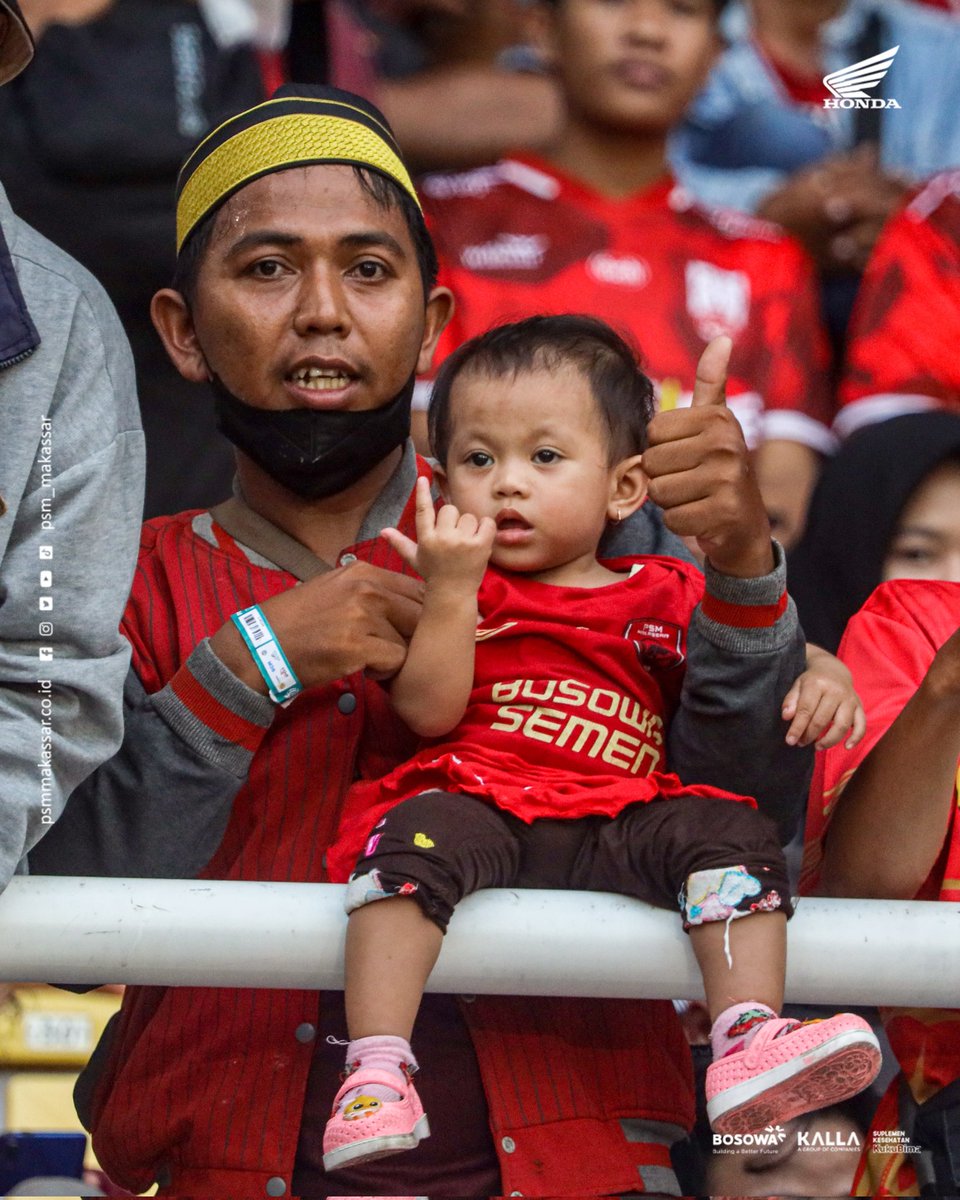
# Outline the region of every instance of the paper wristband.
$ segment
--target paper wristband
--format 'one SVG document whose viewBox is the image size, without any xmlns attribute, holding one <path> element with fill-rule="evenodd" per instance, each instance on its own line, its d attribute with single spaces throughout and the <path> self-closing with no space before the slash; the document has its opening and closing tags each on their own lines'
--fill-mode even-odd
<svg viewBox="0 0 960 1200">
<path fill-rule="evenodd" d="M 273 702 L 285 707 L 303 690 L 303 686 L 293 670 L 260 606 L 255 605 L 232 614 L 231 619 L 237 628 L 267 685 L 269 696 Z"/>
</svg>

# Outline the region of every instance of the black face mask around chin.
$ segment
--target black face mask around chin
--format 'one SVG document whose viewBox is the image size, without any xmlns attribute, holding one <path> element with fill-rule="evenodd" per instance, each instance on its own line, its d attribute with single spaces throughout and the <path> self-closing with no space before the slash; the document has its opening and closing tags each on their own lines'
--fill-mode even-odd
<svg viewBox="0 0 960 1200">
<path fill-rule="evenodd" d="M 237 398 L 216 375 L 211 380 L 219 429 L 229 440 L 277 482 L 304 500 L 318 500 L 340 493 L 365 476 L 408 438 L 410 430 L 410 411 L 415 379 L 413 375 L 394 398 L 376 410 L 353 411 L 298 409 L 276 411 L 257 408 Z"/>
</svg>

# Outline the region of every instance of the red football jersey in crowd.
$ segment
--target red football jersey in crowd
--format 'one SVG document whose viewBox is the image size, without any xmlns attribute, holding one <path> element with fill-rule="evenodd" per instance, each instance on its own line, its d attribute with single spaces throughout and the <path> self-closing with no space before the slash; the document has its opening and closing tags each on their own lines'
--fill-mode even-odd
<svg viewBox="0 0 960 1200">
<path fill-rule="evenodd" d="M 426 176 L 420 188 L 441 258 L 441 279 L 456 296 L 456 311 L 440 342 L 437 363 L 463 340 L 499 323 L 539 313 L 584 312 L 605 320 L 636 343 L 656 387 L 661 409 L 690 403 L 698 358 L 709 339 L 727 333 L 735 341 L 726 395 L 751 447 L 770 437 L 801 442 L 827 453 L 834 447 L 829 427 L 833 412 L 826 372 L 827 354 L 812 267 L 799 246 L 772 225 L 737 212 L 702 208 L 671 179 L 620 200 L 611 200 L 533 156 L 515 156 L 492 166 L 460 173 Z M 430 384 L 420 386 L 416 403 L 425 408 Z"/>
<path fill-rule="evenodd" d="M 837 654 L 850 669 L 868 717 L 867 735 L 850 751 L 842 743 L 819 755 L 810 797 L 800 887 L 805 895 L 818 890 L 824 840 L 835 805 L 851 776 L 898 716 L 924 678 L 935 653 L 960 624 L 960 584 L 938 581 L 901 579 L 881 584 L 850 622 Z M 904 1077 L 920 1104 L 960 1075 L 960 1011 L 918 1008 L 881 1010 L 884 1027 L 903 1074 L 894 1077 L 874 1116 L 852 1193 L 860 1197 L 917 1195 L 916 1158 L 896 1142 L 873 1138 L 873 1132 L 904 1130 L 898 1095 Z M 960 902 L 960 821 L 954 818 L 940 856 L 916 898 Z M 886 962 L 884 969 L 896 971 L 896 963 Z"/>
<path fill-rule="evenodd" d="M 868 263 L 853 315 L 836 429 L 842 437 L 863 425 L 905 413 L 944 406 L 960 409 L 960 360 L 956 351 L 960 338 L 960 170 L 941 174 L 928 183 L 885 228 Z"/>
</svg>

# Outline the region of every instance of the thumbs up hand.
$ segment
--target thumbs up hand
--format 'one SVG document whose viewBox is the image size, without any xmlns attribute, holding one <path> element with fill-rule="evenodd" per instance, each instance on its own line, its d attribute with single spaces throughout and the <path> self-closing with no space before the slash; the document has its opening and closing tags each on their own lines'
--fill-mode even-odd
<svg viewBox="0 0 960 1200">
<path fill-rule="evenodd" d="M 719 336 L 711 341 L 705 348 L 698 362 L 691 406 L 693 408 L 716 407 L 726 408 L 725 387 L 730 356 L 732 351 L 732 340 L 727 336 Z"/>
<path fill-rule="evenodd" d="M 648 427 L 648 447 L 643 456 L 643 468 L 649 480 L 649 494 L 663 510 L 666 525 L 677 535 L 693 537 L 716 570 L 744 578 L 765 575 L 773 569 L 774 561 L 769 524 L 740 426 L 725 404 L 725 383 L 732 343 L 728 337 L 717 337 L 706 346 L 698 364 L 691 407 L 655 414 Z"/>
</svg>

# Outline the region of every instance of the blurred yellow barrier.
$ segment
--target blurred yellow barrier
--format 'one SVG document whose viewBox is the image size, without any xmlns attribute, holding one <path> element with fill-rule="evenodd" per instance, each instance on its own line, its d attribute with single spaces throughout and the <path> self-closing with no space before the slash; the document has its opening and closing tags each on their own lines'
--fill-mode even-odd
<svg viewBox="0 0 960 1200">
<path fill-rule="evenodd" d="M 0 1068 L 36 1067 L 79 1068 L 85 1065 L 107 1022 L 120 1006 L 120 995 L 98 992 L 76 995 L 43 985 L 15 986 L 0 1004 Z"/>
</svg>

